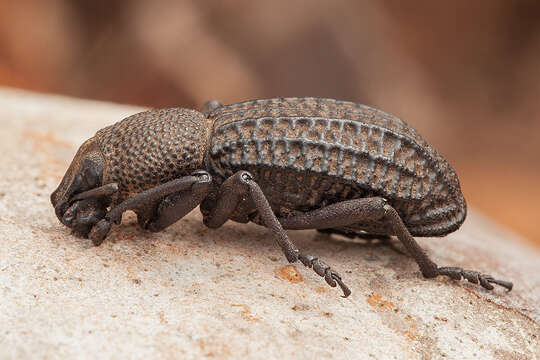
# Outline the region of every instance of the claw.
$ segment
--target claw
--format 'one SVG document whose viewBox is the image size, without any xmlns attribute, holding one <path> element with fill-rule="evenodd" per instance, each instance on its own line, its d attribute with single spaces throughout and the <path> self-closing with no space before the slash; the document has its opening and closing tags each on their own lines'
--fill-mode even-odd
<svg viewBox="0 0 540 360">
<path fill-rule="evenodd" d="M 493 279 L 492 278 L 488 276 L 489 277 L 485 277 L 481 275 L 480 274 L 479 279 L 481 286 L 489 290 L 493 290 L 495 288 L 488 282 Z"/>
<path fill-rule="evenodd" d="M 505 288 L 509 291 L 511 291 L 513 287 L 513 283 L 511 282 L 501 280 L 493 279 L 489 279 L 491 280 L 487 280 L 491 283 L 493 283 Z"/>
<path fill-rule="evenodd" d="M 306 267 L 311 268 L 320 276 L 324 278 L 328 285 L 332 287 L 339 285 L 344 294 L 342 297 L 344 298 L 348 297 L 351 293 L 350 289 L 343 283 L 339 274 L 333 270 L 326 264 L 313 255 L 302 253 L 298 254 L 298 258 Z"/>
<path fill-rule="evenodd" d="M 332 273 L 332 277 L 337 283 L 340 287 L 344 294 L 345 295 L 342 295 L 343 298 L 347 298 L 351 293 L 351 291 L 342 281 L 340 276 L 336 273 Z"/>
</svg>

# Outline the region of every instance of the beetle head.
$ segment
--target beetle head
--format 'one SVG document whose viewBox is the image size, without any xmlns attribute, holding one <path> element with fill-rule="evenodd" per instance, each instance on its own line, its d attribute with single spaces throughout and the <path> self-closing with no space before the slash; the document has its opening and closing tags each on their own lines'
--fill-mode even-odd
<svg viewBox="0 0 540 360">
<path fill-rule="evenodd" d="M 97 187 L 101 185 L 103 176 L 104 162 L 95 137 L 88 140 L 81 145 L 76 154 L 57 189 L 51 195 L 51 202 L 55 210 L 56 215 L 63 224 L 71 228 L 76 232 L 83 236 L 87 235 L 93 225 L 98 221 L 105 216 L 107 205 L 103 199 L 86 199 L 78 201 L 72 201 L 73 197 L 77 194 Z"/>
</svg>

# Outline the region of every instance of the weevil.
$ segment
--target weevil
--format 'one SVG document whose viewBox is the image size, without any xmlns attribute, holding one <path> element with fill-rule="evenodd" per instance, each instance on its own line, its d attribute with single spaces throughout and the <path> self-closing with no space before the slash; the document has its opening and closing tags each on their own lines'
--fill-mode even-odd
<svg viewBox="0 0 540 360">
<path fill-rule="evenodd" d="M 462 278 L 491 290 L 495 283 L 511 291 L 513 284 L 478 272 L 455 267 L 440 267 L 430 259 L 412 236 L 442 236 L 457 230 L 466 218 L 467 208 L 456 173 L 444 158 L 425 141 L 414 129 L 398 118 L 375 108 L 350 102 L 315 98 L 274 98 L 223 105 L 217 101 L 209 101 L 200 112 L 181 108 L 159 109 L 141 112 L 100 130 L 80 147 L 59 186 L 51 195 L 51 202 L 60 221 L 78 235 L 90 238 L 96 246 L 101 244 L 114 224 L 119 224 L 125 211 L 134 210 L 141 228 L 157 232 L 174 223 L 199 206 L 206 226 L 215 230 L 229 220 L 242 223 L 253 222 L 270 229 L 289 263 L 300 262 L 320 275 L 332 287 L 340 286 L 346 298 L 351 292 L 337 272 L 316 256 L 300 251 L 289 238 L 285 230 L 311 229 L 350 236 L 396 236 L 417 263 L 424 277 L 433 278 L 442 275 L 458 280 Z"/>
</svg>

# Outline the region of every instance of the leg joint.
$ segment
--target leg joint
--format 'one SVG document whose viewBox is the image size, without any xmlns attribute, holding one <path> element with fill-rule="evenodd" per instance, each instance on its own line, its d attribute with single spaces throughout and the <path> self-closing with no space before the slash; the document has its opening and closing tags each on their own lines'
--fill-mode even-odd
<svg viewBox="0 0 540 360">
<path fill-rule="evenodd" d="M 206 171 L 202 170 L 199 170 L 191 174 L 198 179 L 192 184 L 191 190 L 193 194 L 203 194 L 205 195 L 211 190 L 213 182 L 212 176 Z"/>
<path fill-rule="evenodd" d="M 212 182 L 212 176 L 207 171 L 203 170 L 198 170 L 194 172 L 190 175 L 197 177 L 198 178 L 197 182 L 202 183 L 208 182 Z"/>
</svg>

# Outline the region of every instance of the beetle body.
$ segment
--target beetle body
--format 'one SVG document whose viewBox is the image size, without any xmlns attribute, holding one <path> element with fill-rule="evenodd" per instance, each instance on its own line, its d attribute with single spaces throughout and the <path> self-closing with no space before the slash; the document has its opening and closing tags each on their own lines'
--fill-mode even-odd
<svg viewBox="0 0 540 360">
<path fill-rule="evenodd" d="M 341 201 L 364 197 L 379 196 L 386 198 L 398 212 L 413 236 L 438 236 L 447 234 L 459 228 L 466 216 L 466 205 L 456 174 L 449 164 L 410 127 L 398 118 L 365 105 L 327 99 L 303 98 L 288 98 L 250 101 L 221 107 L 209 115 L 213 125 L 208 152 L 208 172 L 225 178 L 242 169 L 252 173 L 266 195 L 273 208 L 279 216 L 287 216 L 298 211 L 303 212 Z M 377 229 L 376 224 L 359 224 L 355 226 L 348 226 L 346 230 L 366 230 L 372 233 L 384 234 L 386 229 Z"/>
<path fill-rule="evenodd" d="M 332 286 L 340 285 L 347 296 L 350 292 L 336 272 L 313 255 L 301 253 L 289 240 L 283 229 L 317 228 L 348 235 L 396 235 L 414 257 L 426 277 L 446 275 L 456 279 L 463 277 L 490 289 L 493 282 L 511 289 L 511 284 L 459 268 L 440 268 L 428 258 L 411 236 L 442 236 L 458 229 L 466 217 L 466 205 L 456 174 L 449 164 L 407 124 L 394 116 L 364 105 L 328 99 L 306 98 L 277 98 L 251 101 L 224 106 L 214 103 L 204 113 L 180 108 L 153 110 L 136 114 L 97 132 L 95 136 L 82 145 L 58 188 L 50 197 L 58 218 L 82 236 L 90 236 L 96 244 L 101 243 L 113 223 L 119 223 L 123 210 L 135 210 L 142 226 L 154 231 L 159 231 L 177 220 L 199 204 L 206 225 L 213 228 L 220 226 L 229 219 L 240 222 L 252 221 L 270 228 L 277 236 L 277 240 L 289 262 L 300 261 L 312 268 Z"/>
</svg>

